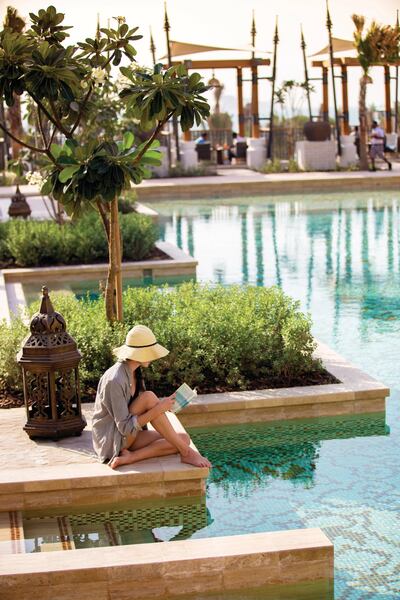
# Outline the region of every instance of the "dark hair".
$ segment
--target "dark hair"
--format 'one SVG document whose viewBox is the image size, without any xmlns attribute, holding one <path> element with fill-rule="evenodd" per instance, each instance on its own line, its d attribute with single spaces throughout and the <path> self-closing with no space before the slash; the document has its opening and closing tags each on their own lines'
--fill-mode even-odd
<svg viewBox="0 0 400 600">
<path fill-rule="evenodd" d="M 377 127 L 379 125 L 377 121 L 375 120 L 374 119 L 372 123 L 373 127 Z"/>
<path fill-rule="evenodd" d="M 146 390 L 146 388 L 143 373 L 141 367 L 138 367 L 135 371 L 136 386 L 134 395 L 132 397 L 130 402 L 131 402 L 136 399 L 139 395 L 141 393 Z"/>
<path fill-rule="evenodd" d="M 232 138 L 237 138 L 238 134 L 236 132 L 232 132 Z"/>
<path fill-rule="evenodd" d="M 208 133 L 206 132 L 204 132 L 200 135 L 203 137 L 207 137 L 208 135 Z"/>
</svg>

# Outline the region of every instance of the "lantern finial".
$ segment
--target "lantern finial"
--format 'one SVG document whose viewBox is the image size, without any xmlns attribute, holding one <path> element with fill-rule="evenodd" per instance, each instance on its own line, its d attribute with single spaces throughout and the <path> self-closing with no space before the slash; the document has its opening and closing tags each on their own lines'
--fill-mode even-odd
<svg viewBox="0 0 400 600">
<path fill-rule="evenodd" d="M 47 286 L 43 285 L 42 288 L 42 296 L 40 309 L 40 313 L 45 314 L 52 314 L 55 312 L 50 299 L 49 295 L 49 291 Z"/>
</svg>

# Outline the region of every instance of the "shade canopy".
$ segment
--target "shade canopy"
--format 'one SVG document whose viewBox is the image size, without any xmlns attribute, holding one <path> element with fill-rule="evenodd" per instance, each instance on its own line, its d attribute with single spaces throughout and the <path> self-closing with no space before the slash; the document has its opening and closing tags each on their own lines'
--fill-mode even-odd
<svg viewBox="0 0 400 600">
<path fill-rule="evenodd" d="M 355 50 L 354 41 L 333 37 L 332 39 L 333 53 L 345 52 Z M 314 57 L 322 55 L 327 55 L 330 51 L 329 44 L 314 54 L 310 55 L 310 57 Z"/>
<path fill-rule="evenodd" d="M 171 40 L 170 42 L 171 58 L 175 57 L 194 54 L 197 53 L 209 52 L 218 51 L 233 51 L 250 52 L 254 52 L 271 53 L 267 52 L 258 50 L 251 46 L 244 48 L 218 47 L 191 43 L 186 42 L 182 42 Z M 160 58 L 165 60 L 169 55 L 165 55 Z"/>
</svg>

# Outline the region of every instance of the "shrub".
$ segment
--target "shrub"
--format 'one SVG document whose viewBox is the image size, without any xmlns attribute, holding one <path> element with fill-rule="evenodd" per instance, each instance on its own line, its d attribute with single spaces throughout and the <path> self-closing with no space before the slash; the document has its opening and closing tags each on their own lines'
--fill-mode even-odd
<svg viewBox="0 0 400 600">
<path fill-rule="evenodd" d="M 108 258 L 108 247 L 102 224 L 97 214 L 91 213 L 84 216 L 76 222 L 69 222 L 61 226 L 51 221 L 27 221 L 13 220 L 0 224 L 0 263 L 10 265 L 22 267 L 29 267 L 50 265 L 106 262 Z M 141 260 L 149 254 L 158 236 L 157 228 L 149 217 L 131 213 L 120 217 L 121 230 L 123 243 L 123 259 L 128 260 Z"/>
<path fill-rule="evenodd" d="M 295 159 L 290 159 L 287 161 L 276 158 L 267 161 L 260 167 L 259 172 L 266 174 L 278 173 L 291 172 L 289 173 L 301 172 L 297 162 Z"/>
<path fill-rule="evenodd" d="M 146 372 L 148 387 L 160 394 L 170 393 L 184 381 L 201 391 L 240 390 L 255 387 L 277 387 L 306 383 L 321 371 L 321 364 L 311 356 L 315 346 L 311 333 L 310 318 L 299 311 L 299 304 L 287 296 L 278 288 L 232 287 L 203 287 L 193 283 L 187 283 L 172 289 L 144 288 L 128 289 L 124 294 L 124 323 L 112 326 L 105 320 L 103 299 L 91 302 L 79 301 L 71 296 L 53 295 L 53 305 L 66 319 L 68 330 L 74 337 L 83 356 L 81 364 L 81 378 L 84 394 L 90 394 L 96 386 L 101 375 L 113 363 L 112 348 L 123 343 L 127 330 L 136 323 L 142 323 L 152 328 L 161 344 L 170 349 L 170 355 L 154 363 Z M 26 329 L 18 317 L 10 326 L 2 324 L 0 328 L 0 372 L 5 374 L 0 380 L 0 392 L 18 392 L 21 388 L 21 377 L 14 363 L 14 356 Z"/>
<path fill-rule="evenodd" d="M 10 171 L 3 171 L 1 172 L 0 173 L 0 186 L 10 186 L 14 184 L 17 178 L 17 176 L 14 172 Z"/>
</svg>

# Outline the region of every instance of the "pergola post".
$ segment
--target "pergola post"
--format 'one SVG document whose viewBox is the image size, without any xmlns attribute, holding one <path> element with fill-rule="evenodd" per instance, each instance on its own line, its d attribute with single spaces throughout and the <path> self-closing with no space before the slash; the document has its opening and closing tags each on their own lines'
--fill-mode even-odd
<svg viewBox="0 0 400 600">
<path fill-rule="evenodd" d="M 350 134 L 349 116 L 348 95 L 348 87 L 347 66 L 343 64 L 341 66 L 341 74 L 342 96 L 342 107 L 343 115 L 342 130 L 342 134 L 346 136 Z"/>
<path fill-rule="evenodd" d="M 251 68 L 252 82 L 251 107 L 252 105 L 252 134 L 251 134 L 253 138 L 260 138 L 259 118 L 258 107 L 259 103 L 258 98 L 258 81 L 257 66 L 253 65 Z"/>
<path fill-rule="evenodd" d="M 254 11 L 253 12 L 252 25 L 251 32 L 252 54 L 251 78 L 252 84 L 251 100 L 252 112 L 252 129 L 251 136 L 254 138 L 260 138 L 259 121 L 259 116 L 258 107 L 259 103 L 258 98 L 258 80 L 257 65 L 255 62 L 255 51 L 256 29 Z"/>
<path fill-rule="evenodd" d="M 387 64 L 384 67 L 384 75 L 385 97 L 385 129 L 386 133 L 392 133 L 391 102 L 390 79 L 390 68 Z"/>
<path fill-rule="evenodd" d="M 239 136 L 244 137 L 245 135 L 245 124 L 244 120 L 243 99 L 243 87 L 242 72 L 242 68 L 239 67 L 236 69 L 237 73 L 237 87 L 238 109 L 238 120 Z"/>
<path fill-rule="evenodd" d="M 322 111 L 323 121 L 329 122 L 329 105 L 328 82 L 328 67 L 324 66 L 322 68 L 322 86 L 323 98 Z"/>
</svg>

